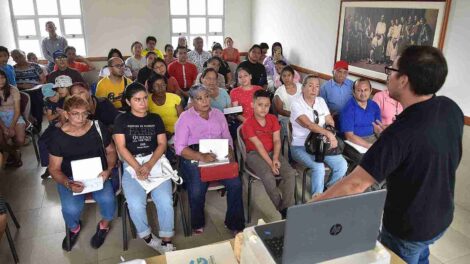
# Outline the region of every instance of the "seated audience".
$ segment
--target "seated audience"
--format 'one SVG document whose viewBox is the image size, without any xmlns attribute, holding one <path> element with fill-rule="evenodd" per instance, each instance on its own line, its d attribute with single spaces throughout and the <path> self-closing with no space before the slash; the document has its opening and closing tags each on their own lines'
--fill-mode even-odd
<svg viewBox="0 0 470 264">
<path fill-rule="evenodd" d="M 123 107 L 121 102 L 123 93 L 125 89 L 132 81 L 124 76 L 124 70 L 125 66 L 124 62 L 121 58 L 117 57 L 113 57 L 107 61 L 107 66 L 110 70 L 110 75 L 105 77 L 98 82 L 96 92 L 96 97 L 105 97 L 109 99 L 117 109 Z"/>
<path fill-rule="evenodd" d="M 55 79 L 55 85 L 53 85 L 53 89 L 50 85 L 46 84 L 42 86 L 42 92 L 45 99 L 46 116 L 49 122 L 50 123 L 54 123 L 59 120 L 59 118 L 63 117 L 63 107 L 65 99 L 69 94 L 69 90 L 72 85 L 72 81 L 70 77 L 65 75 L 61 75 Z"/>
<path fill-rule="evenodd" d="M 275 90 L 279 88 L 279 87 L 284 84 L 281 81 L 281 74 L 282 70 L 287 64 L 286 62 L 282 60 L 279 60 L 275 62 L 275 70 L 276 72 L 274 80 L 274 88 Z M 301 78 L 300 74 L 296 71 L 294 69 L 294 76 L 293 81 L 296 83 L 301 83 Z"/>
<path fill-rule="evenodd" d="M 292 100 L 298 95 L 302 92 L 302 84 L 294 82 L 294 70 L 289 66 L 285 66 L 281 72 L 281 81 L 283 85 L 279 87 L 276 91 L 274 95 L 274 107 L 278 115 L 279 120 L 282 126 L 282 130 L 281 132 L 282 136 L 287 134 L 288 124 L 291 113 L 291 108 Z"/>
<path fill-rule="evenodd" d="M 176 79 L 168 74 L 167 63 L 166 65 L 165 61 L 159 58 L 156 58 L 153 63 L 152 66 L 153 72 L 149 77 L 151 76 L 155 73 L 166 77 L 167 81 L 167 84 L 166 91 L 172 93 L 182 96 L 182 92 Z M 151 86 L 147 87 L 149 91 L 151 90 Z"/>
<path fill-rule="evenodd" d="M 381 122 L 381 113 L 379 107 L 370 97 L 372 90 L 369 80 L 362 78 L 357 79 L 355 82 L 353 88 L 353 97 L 346 104 L 340 114 L 340 131 L 344 134 L 344 138 L 367 149 L 377 140 L 373 123 Z M 359 162 L 362 156 L 353 148 L 346 144 L 344 150 L 344 154 L 352 159 L 357 163 Z"/>
<path fill-rule="evenodd" d="M 311 192 L 313 196 L 322 193 L 326 187 L 330 187 L 344 176 L 347 170 L 347 163 L 342 155 L 330 155 L 324 157 L 324 161 L 332 170 L 329 180 L 325 183 L 325 167 L 323 163 L 315 161 L 315 156 L 308 153 L 305 148 L 305 142 L 310 132 L 320 133 L 326 136 L 330 143 L 332 148 L 336 147 L 338 143 L 334 134 L 325 128 L 325 125 L 335 126 L 334 121 L 323 98 L 318 96 L 320 88 L 320 82 L 318 78 L 312 75 L 308 75 L 304 79 L 302 86 L 302 93 L 292 99 L 290 121 L 292 125 L 292 141 L 291 152 L 293 159 L 309 169 L 310 167 L 311 185 Z"/>
<path fill-rule="evenodd" d="M 216 57 L 213 57 L 208 60 L 206 65 L 207 65 L 208 68 L 212 68 L 216 70 L 218 76 L 217 79 L 217 83 L 218 87 L 225 87 L 225 78 L 220 72 L 219 74 L 220 64 L 221 60 L 220 59 Z M 195 82 L 196 84 L 200 84 L 200 80 L 201 78 L 202 72 L 198 74 L 198 75 Z"/>
<path fill-rule="evenodd" d="M 222 54 L 221 57 L 224 61 L 231 62 L 232 62 L 238 65 L 239 63 L 240 65 L 240 55 L 238 49 L 237 49 L 233 47 L 233 43 L 234 43 L 231 37 L 226 37 L 224 40 L 225 49 L 224 49 Z"/>
<path fill-rule="evenodd" d="M 338 116 L 341 112 L 346 103 L 352 98 L 353 94 L 353 82 L 347 78 L 348 74 L 348 65 L 346 61 L 337 61 L 334 66 L 333 74 L 333 78 L 323 84 L 320 90 L 320 96 L 325 100 L 332 115 L 336 120 Z"/>
<path fill-rule="evenodd" d="M 211 54 L 208 52 L 203 50 L 204 43 L 202 37 L 197 37 L 193 40 L 193 44 L 194 50 L 188 52 L 188 60 L 194 64 L 196 65 L 198 73 L 201 73 L 203 69 L 203 65 L 207 60 L 211 58 Z"/>
<path fill-rule="evenodd" d="M 14 67 L 8 64 L 8 59 L 9 61 L 10 54 L 7 48 L 3 46 L 0 46 L 0 69 L 4 70 L 8 78 L 7 78 L 10 85 L 16 86 L 16 80 Z"/>
<path fill-rule="evenodd" d="M 137 41 L 136 41 L 132 43 L 131 48 L 132 56 L 126 59 L 125 63 L 127 67 L 131 69 L 132 75 L 132 79 L 136 79 L 138 74 L 139 70 L 146 66 L 146 62 L 147 62 L 146 58 L 147 57 L 142 55 L 142 51 L 143 47 L 141 42 Z"/>
<path fill-rule="evenodd" d="M 181 97 L 173 93 L 167 92 L 167 85 L 168 81 L 166 77 L 155 73 L 149 79 L 147 83 L 149 91 L 151 95 L 150 100 L 148 100 L 148 108 L 149 112 L 159 115 L 163 121 L 164 126 L 165 130 L 169 135 L 173 135 L 175 131 L 174 128 L 175 124 L 183 110 L 182 102 Z"/>
<path fill-rule="evenodd" d="M 188 90 L 194 83 L 198 74 L 197 66 L 189 61 L 188 62 L 187 48 L 178 46 L 176 50 L 177 54 L 177 60 L 173 62 L 168 65 L 168 74 L 176 79 L 180 88 L 182 89 L 182 92 L 185 98 L 188 98 Z"/>
<path fill-rule="evenodd" d="M 47 82 L 50 83 L 55 83 L 56 77 L 64 75 L 69 76 L 72 80 L 72 82 L 84 82 L 84 80 L 81 74 L 76 70 L 69 67 L 67 58 L 65 54 L 61 51 L 56 51 L 58 52 L 54 52 L 53 56 L 55 61 L 55 65 L 56 69 L 47 76 Z"/>
<path fill-rule="evenodd" d="M 254 93 L 253 104 L 254 114 L 245 121 L 242 126 L 242 132 L 246 147 L 246 164 L 256 175 L 260 177 L 268 195 L 276 208 L 281 214 L 284 220 L 286 217 L 288 207 L 294 205 L 294 201 L 295 181 L 296 171 L 290 166 L 288 161 L 285 157 L 280 155 L 281 146 L 280 131 L 280 126 L 277 118 L 269 112 L 271 104 L 270 99 L 270 95 L 267 91 L 259 90 Z M 275 176 L 281 176 L 281 180 L 278 188 L 276 182 Z"/>
<path fill-rule="evenodd" d="M 153 52 L 147 52 L 146 55 L 146 63 L 145 67 L 142 67 L 138 72 L 136 81 L 144 85 L 145 85 L 145 83 L 150 76 L 153 71 L 153 67 L 155 60 L 157 57 L 157 55 Z"/>
<path fill-rule="evenodd" d="M 28 63 L 29 62 L 38 64 L 42 69 L 45 75 L 47 76 L 49 71 L 46 65 L 40 64 L 38 59 L 35 53 L 31 52 L 30 52 L 26 55 Z M 0 63 L 1 65 L 1 60 Z"/>
<path fill-rule="evenodd" d="M 166 44 L 165 47 L 165 51 L 164 60 L 167 65 L 176 60 L 176 57 L 174 57 L 174 49 L 172 45 L 170 44 Z"/>
<path fill-rule="evenodd" d="M 281 60 L 287 63 L 287 61 L 283 55 L 283 51 L 281 43 L 277 42 L 274 42 L 271 48 L 272 53 L 271 56 L 266 57 L 262 62 L 266 69 L 266 72 L 269 77 L 270 75 L 273 80 L 276 76 L 275 63 L 276 62 Z"/>
<path fill-rule="evenodd" d="M 181 170 L 188 192 L 191 215 L 191 227 L 196 234 L 202 233 L 205 225 L 204 208 L 205 202 L 205 198 L 209 183 L 201 181 L 198 165 L 195 161 L 210 162 L 215 161 L 216 157 L 213 153 L 201 153 L 198 149 L 199 139 L 229 139 L 229 159 L 233 162 L 233 144 L 225 117 L 219 110 L 210 107 L 210 98 L 207 89 L 201 85 L 196 85 L 190 89 L 189 94 L 193 103 L 192 107 L 182 113 L 175 126 L 175 146 L 176 154 L 180 156 Z M 231 179 L 219 180 L 218 182 L 224 185 L 227 190 L 227 210 L 224 222 L 228 229 L 236 233 L 244 229 L 244 215 L 242 195 L 242 186 L 240 178 L 238 177 Z"/>
<path fill-rule="evenodd" d="M 267 57 L 267 55 L 266 55 L 269 49 L 269 45 L 267 43 L 263 42 L 261 43 L 260 44 L 261 50 L 261 54 L 259 58 L 259 63 L 263 64 L 264 61 Z"/>
<path fill-rule="evenodd" d="M 45 83 L 46 77 L 44 73 L 39 65 L 35 63 L 31 63 L 26 60 L 25 52 L 17 49 L 11 52 L 11 56 L 16 63 L 14 67 L 16 79 L 17 87 L 20 91 L 24 91 L 28 93 L 30 97 L 31 107 L 31 113 L 35 120 L 34 125 L 40 132 L 43 118 L 43 107 L 44 105 L 43 100 L 42 93 L 40 89 L 30 89 L 41 84 Z"/>
<path fill-rule="evenodd" d="M 148 36 L 146 39 L 146 47 L 142 52 L 142 56 L 147 56 L 145 55 L 149 52 L 152 52 L 156 54 L 158 58 L 164 59 L 162 52 L 156 48 L 157 40 L 154 36 Z"/>
<path fill-rule="evenodd" d="M 231 107 L 231 99 L 229 95 L 225 89 L 218 86 L 217 77 L 217 73 L 215 69 L 211 68 L 206 68 L 202 73 L 200 77 L 201 78 L 201 82 L 208 91 L 210 98 L 210 106 L 223 112 L 225 108 Z"/>
<path fill-rule="evenodd" d="M 89 112 L 89 105 L 83 98 L 76 96 L 72 96 L 66 100 L 64 106 L 66 121 L 61 128 L 54 130 L 53 140 L 49 142 L 49 171 L 51 175 L 56 182 L 62 208 L 62 212 L 67 229 L 70 235 L 70 248 L 67 248 L 66 237 L 62 243 L 62 248 L 68 252 L 77 241 L 81 228 L 80 216 L 82 211 L 86 196 L 85 194 L 73 195 L 82 192 L 84 188 L 83 182 L 74 180 L 74 172 L 71 165 L 72 161 L 99 157 L 101 160 L 103 171 L 97 176 L 102 178 L 103 182 L 103 189 L 90 193 L 99 206 L 102 219 L 98 224 L 96 228 L 96 232 L 91 239 L 91 246 L 96 249 L 102 245 L 110 229 L 110 223 L 114 217 L 116 205 L 114 190 L 110 179 L 111 171 L 115 165 L 117 156 L 110 134 L 101 122 L 99 128 L 91 121 L 87 119 Z"/>
<path fill-rule="evenodd" d="M 153 168 L 165 152 L 167 145 L 167 139 L 165 133 L 165 127 L 159 115 L 152 113 L 148 113 L 147 96 L 148 96 L 146 88 L 141 84 L 137 82 L 129 85 L 126 89 L 124 97 L 128 108 L 127 112 L 119 115 L 115 121 L 113 135 L 117 149 L 124 163 L 122 185 L 125 197 L 128 204 L 129 213 L 137 231 L 137 235 L 145 241 L 147 245 L 162 254 L 175 250 L 171 240 L 174 234 L 174 219 L 172 185 L 172 181 L 168 179 L 149 192 L 157 210 L 159 227 L 159 237 L 152 234 L 151 228 L 148 223 L 147 206 L 147 193 L 137 180 L 146 180 L 150 175 Z M 141 165 L 135 157 L 140 157 L 145 158 L 146 162 Z M 131 176 L 131 172 L 136 175 Z"/>
<path fill-rule="evenodd" d="M 386 127 L 390 125 L 395 121 L 397 116 L 403 111 L 403 108 L 401 104 L 397 101 L 390 97 L 390 94 L 388 89 L 376 93 L 373 97 L 373 100 L 379 107 L 381 115 L 381 123 L 382 123 L 384 127 Z"/>
<path fill-rule="evenodd" d="M 252 76 L 251 80 L 251 84 L 263 87 L 265 90 L 267 87 L 267 79 L 266 70 L 263 64 L 259 63 L 259 58 L 261 54 L 261 47 L 255 43 L 250 49 L 248 55 L 248 59 L 240 63 L 237 69 L 240 68 L 244 68 L 248 69 Z M 238 80 L 238 76 L 236 74 L 235 79 Z M 238 74 L 238 69 L 237 72 Z M 241 84 L 236 84 L 239 85 Z"/>
<path fill-rule="evenodd" d="M 218 73 L 222 74 L 223 75 L 225 79 L 225 87 L 226 89 L 230 89 L 233 84 L 233 76 L 230 67 L 227 63 L 227 62 L 223 60 L 222 55 L 222 51 L 223 53 L 222 47 L 219 43 L 215 43 L 212 47 L 212 58 L 218 58 L 219 60 L 219 64 Z M 204 67 L 207 67 L 209 60 L 204 63 Z"/>
<path fill-rule="evenodd" d="M 120 58 L 123 62 L 124 60 L 124 59 L 121 52 L 117 49 L 116 48 L 112 48 L 109 52 L 107 57 L 108 61 L 112 58 L 116 58 L 114 57 Z M 110 75 L 110 70 L 108 66 L 109 65 L 105 65 L 100 71 L 99 75 L 100 79 L 106 77 Z M 124 76 L 126 76 L 128 78 L 132 78 L 132 73 L 131 69 L 124 65 Z"/>
<path fill-rule="evenodd" d="M 21 115 L 20 110 L 20 93 L 18 88 L 9 84 L 7 75 L 4 70 L 0 69 L 0 150 L 7 151 L 9 155 L 6 161 L 6 166 L 15 167 L 21 167 L 22 165 L 21 154 L 19 148 L 25 143 L 25 121 Z M 13 139 L 13 145 L 9 144 L 10 139 Z"/>
<path fill-rule="evenodd" d="M 242 67 L 238 67 L 237 71 L 238 81 L 239 87 L 233 89 L 230 93 L 231 100 L 232 102 L 232 106 L 242 106 L 244 112 L 240 115 L 238 115 L 238 119 L 242 122 L 253 115 L 253 111 L 252 100 L 254 93 L 258 90 L 262 90 L 262 87 L 252 84 L 252 75 L 249 69 Z"/>
<path fill-rule="evenodd" d="M 72 69 L 74 69 L 81 73 L 83 72 L 87 72 L 95 69 L 94 65 L 89 61 L 85 58 L 81 56 L 77 56 L 75 47 L 71 46 L 69 46 L 65 48 L 64 52 L 66 56 L 67 60 L 68 67 Z M 57 65 L 54 65 L 54 70 L 58 69 Z"/>
</svg>

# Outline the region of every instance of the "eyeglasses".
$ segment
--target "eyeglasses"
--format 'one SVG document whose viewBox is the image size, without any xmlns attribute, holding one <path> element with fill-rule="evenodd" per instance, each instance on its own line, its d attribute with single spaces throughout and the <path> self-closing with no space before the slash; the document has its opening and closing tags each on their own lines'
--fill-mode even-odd
<svg viewBox="0 0 470 264">
<path fill-rule="evenodd" d="M 110 67 L 120 68 L 124 68 L 125 66 L 125 64 L 116 64 L 118 65 L 113 65 Z"/>
<path fill-rule="evenodd" d="M 385 66 L 384 69 L 385 67 L 385 71 L 384 71 L 386 75 L 391 75 L 392 72 L 399 72 L 399 69 L 396 69 L 391 67 Z"/>
<path fill-rule="evenodd" d="M 68 112 L 70 116 L 72 116 L 74 118 L 78 119 L 79 117 L 86 118 L 91 114 L 88 112 Z"/>
</svg>

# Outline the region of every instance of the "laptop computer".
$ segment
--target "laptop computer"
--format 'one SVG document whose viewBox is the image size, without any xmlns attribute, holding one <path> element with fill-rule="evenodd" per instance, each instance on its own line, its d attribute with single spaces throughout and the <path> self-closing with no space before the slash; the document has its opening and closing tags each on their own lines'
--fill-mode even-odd
<svg viewBox="0 0 470 264">
<path fill-rule="evenodd" d="M 381 222 L 382 213 L 386 196 L 386 189 L 354 195 L 290 207 L 287 212 L 287 220 L 254 227 L 256 232 L 272 256 L 276 263 L 289 263 L 294 264 L 315 263 L 369 250 L 375 248 Z"/>
</svg>

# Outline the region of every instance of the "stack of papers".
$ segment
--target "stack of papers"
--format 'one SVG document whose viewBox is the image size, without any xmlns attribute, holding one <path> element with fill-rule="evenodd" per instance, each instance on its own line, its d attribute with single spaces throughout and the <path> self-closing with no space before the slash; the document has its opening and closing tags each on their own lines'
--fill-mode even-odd
<svg viewBox="0 0 470 264">
<path fill-rule="evenodd" d="M 227 242 L 204 246 L 190 249 L 173 251 L 165 254 L 167 264 L 195 263 L 220 264 L 238 264 L 235 258 L 230 242 Z"/>
<path fill-rule="evenodd" d="M 103 178 L 98 176 L 103 170 L 101 159 L 100 157 L 96 157 L 92 158 L 85 159 L 72 161 L 71 164 L 72 172 L 74 181 L 78 181 L 83 183 L 85 187 L 82 192 L 78 193 L 73 193 L 73 195 L 79 195 L 88 193 L 96 191 L 103 189 Z"/>
<path fill-rule="evenodd" d="M 233 107 L 225 108 L 224 109 L 223 111 L 225 115 L 234 114 L 240 114 L 244 111 L 243 110 L 242 106 L 237 106 Z"/>
<path fill-rule="evenodd" d="M 216 161 L 212 162 L 208 162 L 208 163 L 200 161 L 199 162 L 198 166 L 201 167 L 215 166 L 218 165 L 227 164 L 230 162 L 228 158 L 229 148 L 229 144 L 228 139 L 201 139 L 199 142 L 199 152 L 204 153 L 212 153 L 216 155 Z"/>
</svg>

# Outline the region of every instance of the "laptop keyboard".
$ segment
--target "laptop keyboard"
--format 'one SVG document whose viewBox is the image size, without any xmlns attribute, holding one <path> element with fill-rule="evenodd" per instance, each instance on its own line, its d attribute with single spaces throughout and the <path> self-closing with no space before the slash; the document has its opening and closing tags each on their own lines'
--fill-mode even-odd
<svg viewBox="0 0 470 264">
<path fill-rule="evenodd" d="M 268 248 L 275 259 L 281 259 L 282 257 L 284 240 L 284 236 L 278 236 L 280 237 L 266 238 L 265 237 L 264 242 L 267 247 Z"/>
</svg>

